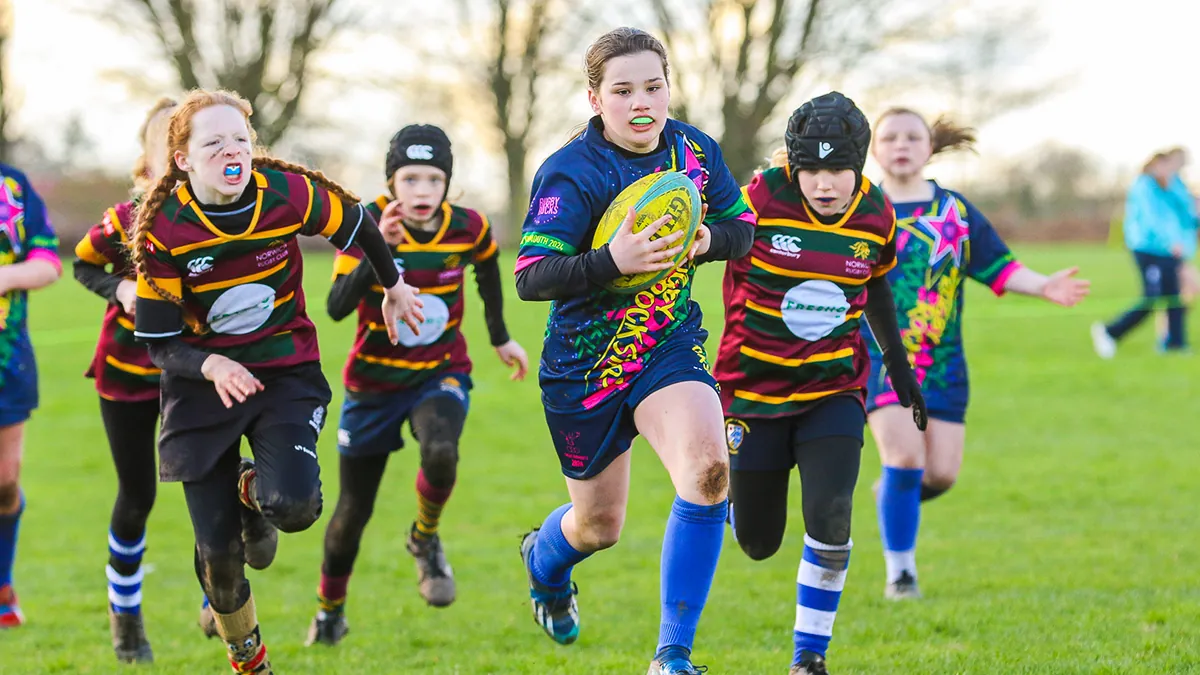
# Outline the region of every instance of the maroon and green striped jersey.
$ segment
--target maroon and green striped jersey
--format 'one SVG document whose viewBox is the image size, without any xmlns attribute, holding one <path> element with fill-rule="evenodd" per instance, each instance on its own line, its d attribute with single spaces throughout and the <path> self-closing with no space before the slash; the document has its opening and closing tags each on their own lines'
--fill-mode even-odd
<svg viewBox="0 0 1200 675">
<path fill-rule="evenodd" d="M 109 303 L 105 312 L 99 338 L 92 361 L 85 376 L 94 379 L 99 396 L 109 400 L 130 402 L 154 400 L 158 398 L 161 371 L 152 363 L 146 346 L 135 341 L 133 317 L 126 313 L 120 303 Z M 132 201 L 109 207 L 100 223 L 93 226 L 75 247 L 75 254 L 81 260 L 102 267 L 112 265 L 112 274 L 135 281 L 136 275 L 129 261 L 127 252 L 128 232 L 135 219 L 135 207 Z"/>
<path fill-rule="evenodd" d="M 468 266 L 486 261 L 497 255 L 498 249 L 486 216 L 473 210 L 443 202 L 441 227 L 427 243 L 420 243 L 411 235 L 393 249 L 394 258 L 407 284 L 418 287 L 425 319 L 417 335 L 401 324 L 399 344 L 391 345 L 382 315 L 383 288 L 375 284 L 358 304 L 356 337 L 343 372 L 345 388 L 357 392 L 388 392 L 417 387 L 443 372 L 470 374 L 471 365 L 461 328 L 464 312 L 465 273 Z M 362 261 L 359 248 L 339 253 L 335 260 L 334 278 L 352 273 Z M 377 221 L 390 200 L 386 195 L 365 207 Z"/>
<path fill-rule="evenodd" d="M 882 191 L 865 178 L 844 215 L 834 224 L 823 224 L 815 217 L 784 169 L 772 168 L 761 173 L 743 190 L 747 201 L 758 217 L 754 242 L 749 256 L 728 263 L 723 284 L 726 318 L 714 373 L 720 385 L 723 408 L 730 417 L 762 418 L 799 414 L 824 397 L 847 392 L 862 397 L 869 371 L 869 358 L 859 329 L 867 297 L 865 283 L 888 272 L 895 264 L 895 213 Z"/>
<path fill-rule="evenodd" d="M 375 227 L 362 204 L 343 204 L 341 199 L 303 175 L 257 168 L 242 197 L 233 206 L 211 207 L 198 204 L 185 184 L 165 201 L 148 234 L 146 275 L 139 275 L 137 293 L 143 299 L 136 316 L 136 337 L 145 341 L 180 337 L 198 349 L 225 356 L 251 368 L 278 368 L 320 360 L 315 327 L 306 314 L 302 280 L 302 258 L 296 237 L 321 235 L 347 248 L 361 227 Z M 163 299 L 150 285 L 147 276 L 165 291 L 183 298 L 183 308 Z M 203 330 L 193 331 L 184 321 L 183 311 L 203 324 Z"/>
</svg>

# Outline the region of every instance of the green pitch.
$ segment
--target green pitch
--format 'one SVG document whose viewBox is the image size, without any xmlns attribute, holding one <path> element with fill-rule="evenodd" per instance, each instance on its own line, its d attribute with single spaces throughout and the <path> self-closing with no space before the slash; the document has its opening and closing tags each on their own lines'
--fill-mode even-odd
<svg viewBox="0 0 1200 675">
<path fill-rule="evenodd" d="M 973 388 L 966 462 L 959 486 L 923 514 L 919 556 L 924 601 L 896 606 L 882 600 L 883 567 L 870 487 L 879 473 L 877 454 L 868 440 L 856 503 L 853 558 L 829 660 L 835 673 L 1183 673 L 1200 663 L 1200 535 L 1198 524 L 1200 357 L 1161 357 L 1154 352 L 1150 326 L 1140 330 L 1112 363 L 1094 357 L 1087 331 L 1092 319 L 1113 315 L 1134 297 L 1135 279 L 1127 254 L 1107 248 L 1022 248 L 1023 260 L 1044 272 L 1076 262 L 1095 283 L 1093 297 L 1071 312 L 1025 298 L 995 299 L 977 284 L 969 292 L 966 327 Z M 634 482 L 623 541 L 578 569 L 583 636 L 569 649 L 552 644 L 532 622 L 518 550 L 519 536 L 567 498 L 542 416 L 536 379 L 512 384 L 487 343 L 477 294 L 470 289 L 467 328 L 477 366 L 471 411 L 461 449 L 460 479 L 441 528 L 459 583 L 459 602 L 445 610 L 428 609 L 420 599 L 403 539 L 415 512 L 415 448 L 394 456 L 350 586 L 348 639 L 334 650 L 301 646 L 313 612 L 323 532 L 337 495 L 335 432 L 341 370 L 353 323 L 330 324 L 322 311 L 332 257 L 310 255 L 306 287 L 336 401 L 321 443 L 326 514 L 309 532 L 283 536 L 273 568 L 250 575 L 269 652 L 279 673 L 575 674 L 644 672 L 657 638 L 660 542 L 673 493 L 663 469 L 644 444 L 635 445 Z M 31 321 L 42 378 L 42 404 L 28 428 L 24 475 L 27 504 L 15 577 L 28 625 L 0 635 L 0 673 L 116 673 L 106 617 L 106 534 L 115 481 L 91 383 L 81 377 L 92 352 L 103 306 L 67 275 L 58 285 L 34 298 Z M 698 640 L 696 659 L 716 675 L 785 673 L 790 663 L 796 570 L 802 546 L 798 493 L 793 495 L 791 529 L 780 552 L 768 562 L 752 563 L 729 536 Z M 150 522 L 143 610 L 158 662 L 145 673 L 225 674 L 223 644 L 205 640 L 194 624 L 201 595 L 193 573 L 191 527 L 178 484 L 165 484 Z M 547 305 L 521 303 L 508 293 L 509 330 L 537 358 Z M 715 347 L 720 325 L 719 267 L 702 272 L 698 291 Z M 1200 340 L 1200 321 L 1191 320 L 1193 341 Z"/>
</svg>

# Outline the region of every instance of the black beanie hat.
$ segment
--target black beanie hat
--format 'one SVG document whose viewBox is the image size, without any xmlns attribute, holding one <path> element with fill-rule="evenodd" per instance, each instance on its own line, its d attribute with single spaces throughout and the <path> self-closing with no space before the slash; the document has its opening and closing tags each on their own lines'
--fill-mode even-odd
<svg viewBox="0 0 1200 675">
<path fill-rule="evenodd" d="M 407 125 L 396 133 L 391 139 L 385 162 L 385 177 L 389 184 L 397 170 L 407 165 L 429 165 L 440 169 L 445 172 L 448 185 L 452 173 L 453 159 L 450 140 L 444 131 L 435 125 Z"/>
<path fill-rule="evenodd" d="M 866 160 L 871 138 L 871 132 L 867 118 L 852 100 L 835 91 L 810 100 L 794 111 L 788 122 L 785 140 L 790 170 L 793 174 L 798 170 L 853 170 L 860 179 Z"/>
</svg>

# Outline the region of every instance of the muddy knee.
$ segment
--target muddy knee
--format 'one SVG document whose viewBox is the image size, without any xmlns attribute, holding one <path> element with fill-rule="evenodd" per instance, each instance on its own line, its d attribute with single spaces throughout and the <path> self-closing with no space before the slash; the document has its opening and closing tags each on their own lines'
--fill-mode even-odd
<svg viewBox="0 0 1200 675">
<path fill-rule="evenodd" d="M 422 445 L 422 454 L 421 469 L 428 483 L 434 487 L 441 488 L 447 488 L 453 486 L 456 480 L 456 469 L 458 461 L 458 448 L 456 440 L 446 439 L 436 439 Z"/>
<path fill-rule="evenodd" d="M 822 543 L 833 546 L 843 546 L 850 541 L 853 494 L 836 495 L 816 505 L 805 505 L 805 525 L 808 536 Z"/>
<path fill-rule="evenodd" d="M 957 476 L 953 474 L 942 472 L 929 472 L 928 469 L 923 477 L 921 488 L 921 501 L 927 501 L 938 497 L 946 493 L 955 485 Z"/>
<path fill-rule="evenodd" d="M 239 550 L 216 550 L 209 548 L 204 548 L 199 551 L 199 558 L 197 562 L 197 575 L 210 603 L 220 613 L 230 613 L 237 610 L 246 600 L 249 595 L 249 586 L 244 574 L 244 564 Z"/>
<path fill-rule="evenodd" d="M 314 489 L 311 494 L 304 496 L 295 496 L 279 494 L 269 495 L 265 499 L 260 495 L 261 512 L 278 530 L 287 533 L 301 532 L 311 526 L 319 517 L 322 511 L 322 499 L 319 489 Z"/>
<path fill-rule="evenodd" d="M 701 496 L 710 504 L 715 504 L 724 500 L 727 496 L 729 483 L 729 467 L 727 459 L 710 460 L 699 475 L 698 489 Z"/>
<path fill-rule="evenodd" d="M 612 547 L 618 542 L 623 525 L 623 517 L 619 514 L 609 513 L 591 515 L 585 519 L 576 514 L 576 522 L 577 534 L 585 551 L 596 551 Z"/>
<path fill-rule="evenodd" d="M 19 483 L 14 480 L 10 481 L 5 481 L 0 478 L 0 514 L 6 514 L 14 512 L 19 508 L 20 502 L 20 490 Z"/>
</svg>

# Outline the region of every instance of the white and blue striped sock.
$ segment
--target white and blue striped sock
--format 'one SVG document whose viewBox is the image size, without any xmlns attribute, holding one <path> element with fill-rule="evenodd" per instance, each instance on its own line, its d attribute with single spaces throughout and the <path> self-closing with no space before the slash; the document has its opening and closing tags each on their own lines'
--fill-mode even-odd
<svg viewBox="0 0 1200 675">
<path fill-rule="evenodd" d="M 130 542 L 121 539 L 109 531 L 109 546 L 110 558 L 106 570 L 109 602 L 114 612 L 135 614 L 140 613 L 142 597 L 141 587 L 144 575 L 141 563 L 146 546 L 145 533 L 138 541 Z"/>
<path fill-rule="evenodd" d="M 798 662 L 802 651 L 810 651 L 825 657 L 831 639 L 833 627 L 847 573 L 852 541 L 840 546 L 829 545 L 817 541 L 806 535 L 804 548 L 797 579 L 797 602 L 794 635 L 795 652 L 793 663 Z"/>
</svg>

